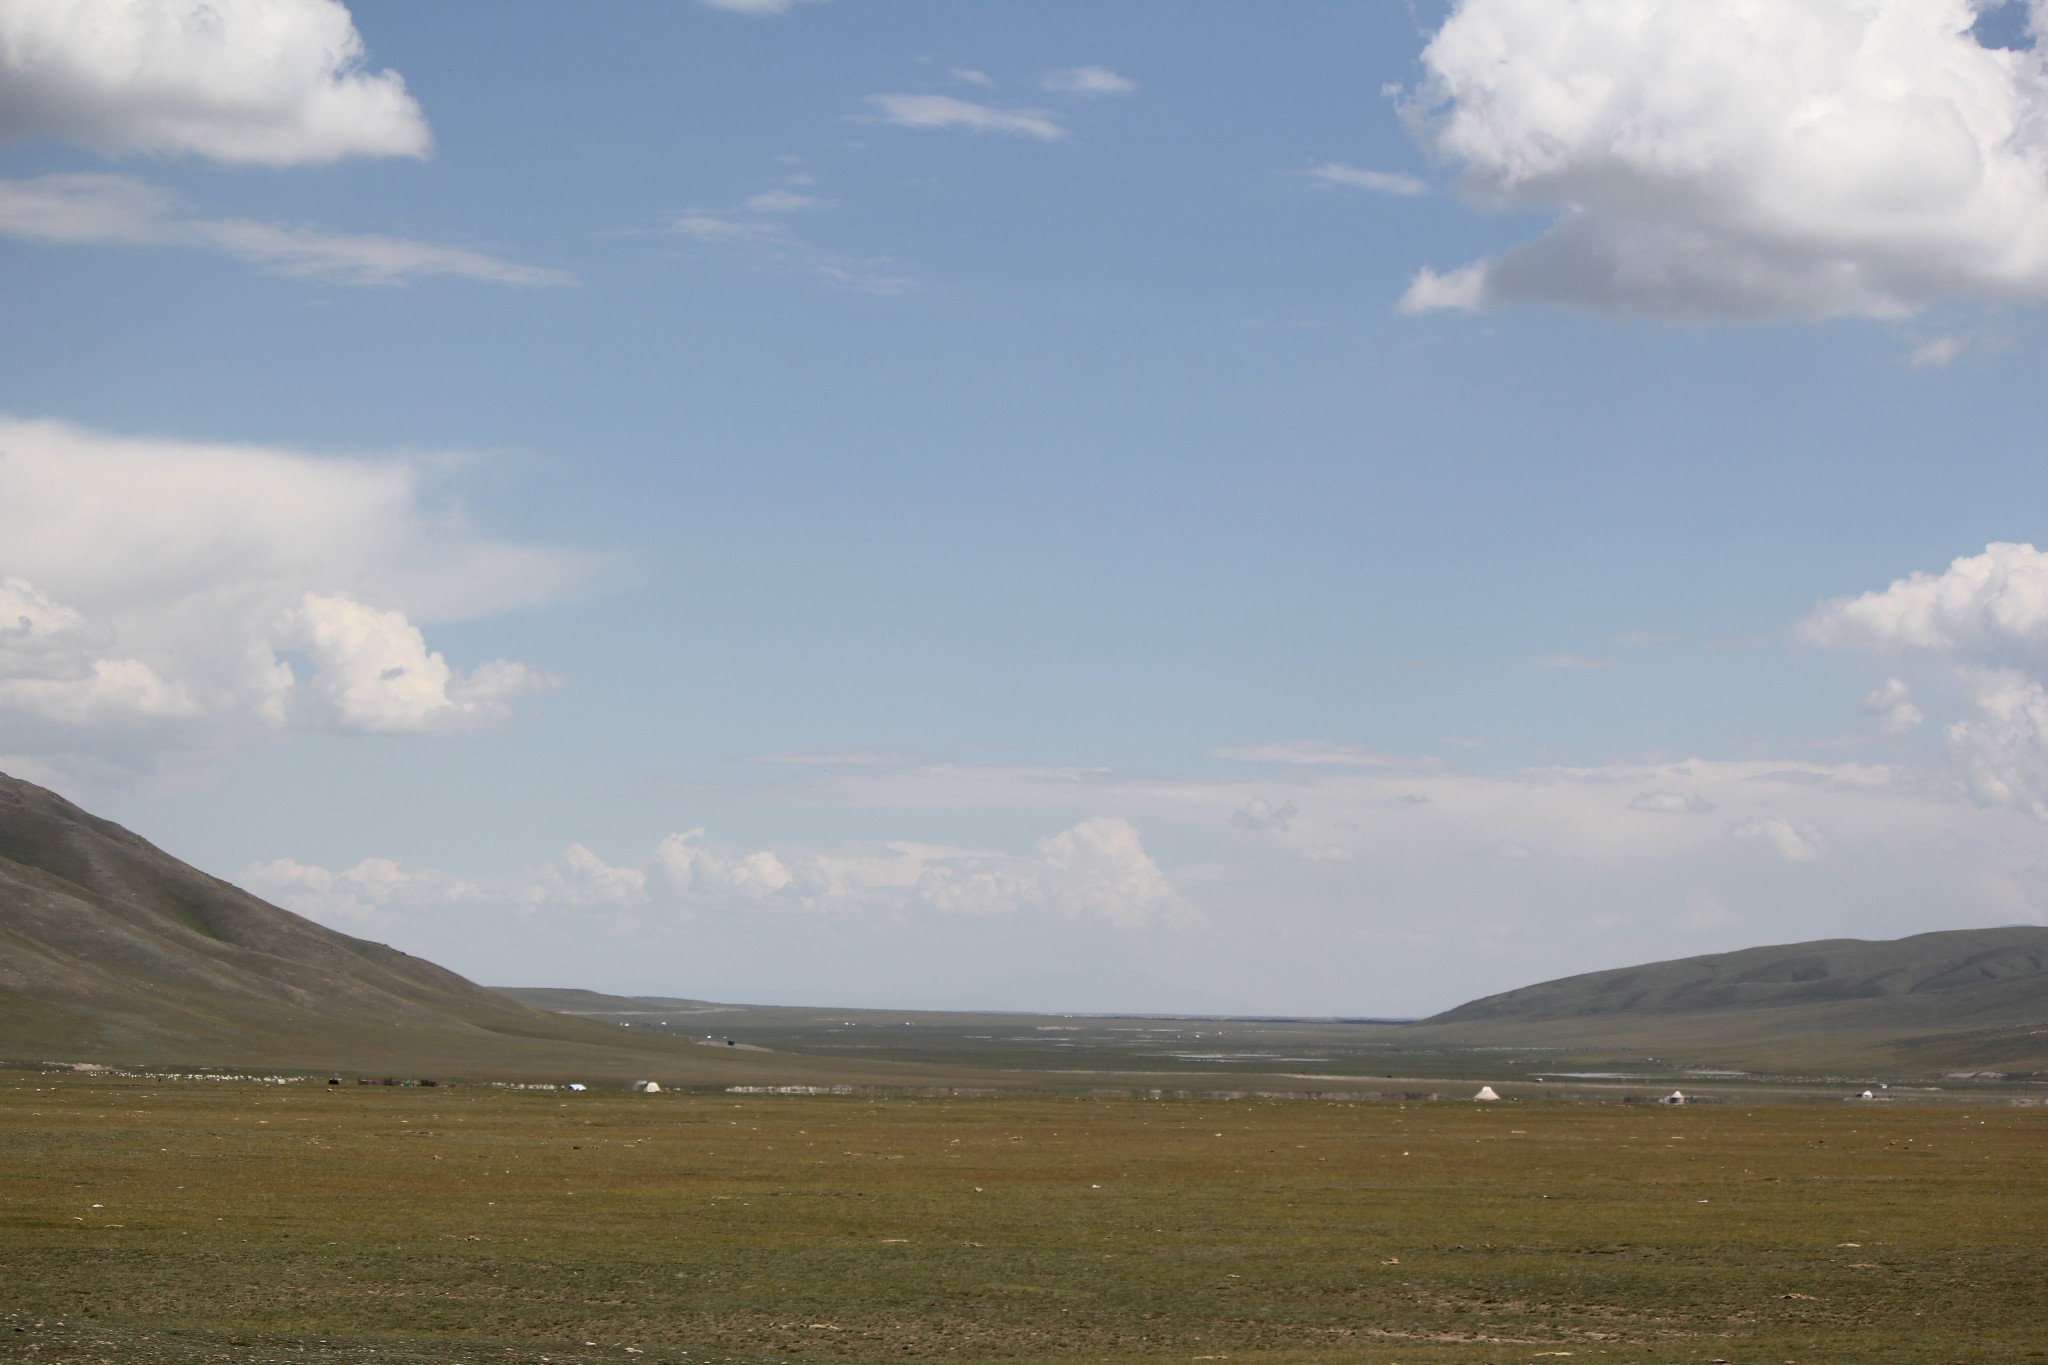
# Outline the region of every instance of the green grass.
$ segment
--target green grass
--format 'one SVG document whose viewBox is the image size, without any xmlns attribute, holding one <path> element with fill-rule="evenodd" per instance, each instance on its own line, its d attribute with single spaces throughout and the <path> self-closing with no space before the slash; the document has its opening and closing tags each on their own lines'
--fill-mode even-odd
<svg viewBox="0 0 2048 1365">
<path fill-rule="evenodd" d="M 2047 1110 L 1845 1105 L 1694 1108 L 1051 1098 L 888 1099 L 292 1087 L 13 1076 L 0 1084 L 0 1359 L 50 1361 L 988 1361 L 1547 1362 L 1794 1362 L 1798 1365 L 2026 1361 L 2048 1358 Z"/>
</svg>

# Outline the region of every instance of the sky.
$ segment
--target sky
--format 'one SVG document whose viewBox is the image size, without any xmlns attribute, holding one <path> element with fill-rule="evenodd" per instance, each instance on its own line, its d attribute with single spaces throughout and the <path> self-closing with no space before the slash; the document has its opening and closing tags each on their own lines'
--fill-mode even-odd
<svg viewBox="0 0 2048 1365">
<path fill-rule="evenodd" d="M 212 873 L 335 928 L 430 957 L 481 981 L 774 1003 L 1411 1017 L 1563 974 L 1775 942 L 2048 921 L 2048 476 L 2038 420 L 2048 347 L 2048 4 L 2040 0 L 1412 0 L 1404 4 L 896 0 L 0 1 L 0 770 L 52 787 Z"/>
</svg>

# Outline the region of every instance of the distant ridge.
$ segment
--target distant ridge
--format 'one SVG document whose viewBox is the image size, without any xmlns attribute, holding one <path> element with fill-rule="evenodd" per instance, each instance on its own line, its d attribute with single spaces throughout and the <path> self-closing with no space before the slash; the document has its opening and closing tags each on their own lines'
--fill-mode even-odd
<svg viewBox="0 0 2048 1365">
<path fill-rule="evenodd" d="M 2048 1070 L 2048 927 L 2014 926 L 1926 933 L 1889 941 L 1837 939 L 1747 949 L 1577 975 L 1483 997 L 1415 1024 L 1414 1035 L 1446 1043 L 1514 1040 L 1531 1045 L 1686 1048 L 1761 1066 L 1781 1066 L 1803 1054 L 1884 1061 L 1918 1069 L 1948 1065 Z"/>
</svg>

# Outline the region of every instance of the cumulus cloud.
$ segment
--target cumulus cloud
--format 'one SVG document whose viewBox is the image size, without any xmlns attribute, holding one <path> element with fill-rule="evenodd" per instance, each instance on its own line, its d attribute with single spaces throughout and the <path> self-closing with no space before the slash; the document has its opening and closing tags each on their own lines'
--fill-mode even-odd
<svg viewBox="0 0 2048 1365">
<path fill-rule="evenodd" d="M 1922 724 L 1925 718 L 1920 708 L 1913 702 L 1910 687 L 1899 678 L 1890 678 L 1863 698 L 1863 708 L 1877 717 L 1881 733 L 1895 737 L 1908 733 Z"/>
<path fill-rule="evenodd" d="M 560 906 L 579 909 L 608 906 L 630 907 L 647 901 L 647 873 L 635 868 L 609 864 L 581 843 L 571 844 L 559 858 L 545 864 L 520 887 L 519 902 L 527 907 Z"/>
<path fill-rule="evenodd" d="M 1981 554 L 1957 558 L 1941 573 L 1915 572 L 1881 589 L 1826 601 L 1794 626 L 1795 634 L 1810 645 L 1864 650 L 1882 656 L 1917 656 L 1947 664 L 1969 714 L 1945 727 L 1945 737 L 1955 780 L 1981 802 L 2014 807 L 2048 820 L 2048 705 L 2044 705 L 2043 674 L 2048 668 L 2048 557 L 2028 543 L 1993 543 Z M 1926 717 L 1904 682 L 1893 677 L 1863 699 L 1885 734 L 1904 734 L 1920 725 Z"/>
<path fill-rule="evenodd" d="M 1917 571 L 1881 589 L 1825 602 L 1796 626 L 1797 633 L 1808 642 L 1819 646 L 1859 648 L 1883 653 L 1918 652 L 1986 664 L 2048 660 L 2048 555 L 2025 543 L 1992 543 L 1982 554 L 1957 558 L 1940 574 Z"/>
<path fill-rule="evenodd" d="M 712 849 L 704 843 L 705 830 L 700 828 L 666 837 L 656 850 L 657 859 L 674 885 L 681 891 L 705 890 L 729 892 L 749 900 L 762 900 L 788 888 L 794 877 L 772 849 L 735 853 Z"/>
<path fill-rule="evenodd" d="M 272 274 L 361 285 L 398 285 L 418 277 L 445 276 L 512 285 L 545 286 L 575 283 L 565 272 L 521 265 L 469 249 L 385 235 L 336 233 L 310 227 L 239 219 L 208 220 L 177 215 L 169 195 L 146 182 L 122 174 L 49 174 L 24 180 L 0 180 L 0 234 L 48 244 L 112 244 L 173 246 L 211 250 L 258 265 Z"/>
<path fill-rule="evenodd" d="M 955 129 L 978 133 L 986 132 L 1027 137 L 1047 142 L 1063 140 L 1069 133 L 1052 115 L 1043 111 L 1002 109 L 942 95 L 882 94 L 868 97 L 868 102 L 880 110 L 881 120 L 898 126 L 923 129 Z"/>
<path fill-rule="evenodd" d="M 1909 315 L 1942 298 L 2029 302 L 2048 296 L 2048 70 L 2038 49 L 1985 48 L 1972 32 L 1980 6 L 1971 0 L 1718 0 L 1621 0 L 1595 5 L 1563 0 L 1461 0 L 1423 52 L 1425 80 L 1403 108 L 1415 132 L 1437 154 L 1460 165 L 1467 193 L 1488 206 L 1556 215 L 1544 236 L 1483 261 L 1417 275 L 1401 306 L 1411 312 L 1547 301 L 1637 316 L 1739 320 Z"/>
<path fill-rule="evenodd" d="M 1422 195 L 1428 191 L 1427 183 L 1411 175 L 1363 169 L 1339 162 L 1325 162 L 1310 169 L 1307 173 L 1311 178 L 1325 185 L 1366 190 L 1406 197 Z"/>
<path fill-rule="evenodd" d="M 347 156 L 427 156 L 432 145 L 427 123 L 396 71 L 368 69 L 363 43 L 345 6 L 334 0 L 11 0 L 0 8 L 0 138 L 55 137 L 114 156 L 136 154 L 194 155 L 232 164 L 282 165 L 331 162 Z"/>
<path fill-rule="evenodd" d="M 1138 89 L 1137 83 L 1107 67 L 1096 65 L 1089 65 L 1055 70 L 1044 76 L 1039 83 L 1042 89 L 1063 94 L 1089 96 L 1132 94 Z"/>
<path fill-rule="evenodd" d="M 339 594 L 308 593 L 290 616 L 278 643 L 303 650 L 313 661 L 317 670 L 302 692 L 301 711 L 322 727 L 361 733 L 412 733 L 479 728 L 509 720 L 516 699 L 559 688 L 565 680 L 504 659 L 488 661 L 466 675 L 452 668 L 440 653 L 428 651 L 423 633 L 398 610 L 377 610 Z"/>
<path fill-rule="evenodd" d="M 1817 826 L 1809 822 L 1796 822 L 1782 818 L 1768 817 L 1750 817 L 1728 824 L 1727 834 L 1736 841 L 1767 847 L 1787 863 L 1808 863 L 1820 858 L 1826 846 L 1825 838 Z"/>
<path fill-rule="evenodd" d="M 166 753 L 211 751 L 303 727 L 363 733 L 416 733 L 468 728 L 504 721 L 516 701 L 560 682 L 523 665 L 499 659 L 462 671 L 427 646 L 421 625 L 476 617 L 559 599 L 588 580 L 594 565 L 579 554 L 491 539 L 439 505 L 422 467 L 402 460 L 322 458 L 274 448 L 117 437 L 56 422 L 0 419 L 0 754 L 50 764 L 93 755 L 127 769 L 147 768 Z"/>
</svg>

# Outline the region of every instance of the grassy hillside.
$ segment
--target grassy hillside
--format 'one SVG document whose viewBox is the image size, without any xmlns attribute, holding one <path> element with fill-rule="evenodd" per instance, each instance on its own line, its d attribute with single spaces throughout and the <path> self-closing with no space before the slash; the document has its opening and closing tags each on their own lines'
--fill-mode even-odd
<svg viewBox="0 0 2048 1365">
<path fill-rule="evenodd" d="M 1574 976 L 1485 997 L 1421 1022 L 1409 1034 L 1416 1043 L 1507 1044 L 1665 1056 L 1676 1050 L 1692 1058 L 1765 1069 L 1865 1066 L 1920 1073 L 1989 1068 L 2017 1073 L 2048 1072 L 2048 928 L 2012 927 L 1922 934 L 1891 941 L 1831 940 L 1756 948 Z"/>
<path fill-rule="evenodd" d="M 670 1037 L 645 1036 L 611 1025 L 530 1008 L 402 951 L 331 931 L 190 867 L 129 832 L 29 783 L 0 774 L 0 1059 L 87 1061 L 145 1065 L 315 1067 L 421 1075 L 635 1077 L 694 1082 L 838 1080 L 844 1069 L 806 1059 L 729 1056 Z"/>
</svg>

